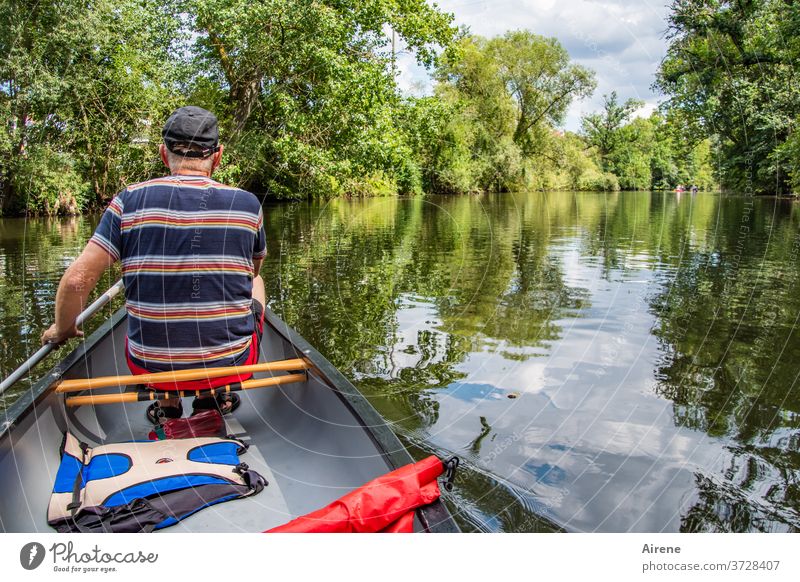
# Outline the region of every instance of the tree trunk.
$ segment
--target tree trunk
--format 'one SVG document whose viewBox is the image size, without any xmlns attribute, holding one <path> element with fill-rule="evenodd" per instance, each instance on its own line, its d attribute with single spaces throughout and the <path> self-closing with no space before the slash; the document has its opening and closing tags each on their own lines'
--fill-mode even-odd
<svg viewBox="0 0 800 582">
<path fill-rule="evenodd" d="M 6 216 L 13 208 L 13 200 L 15 198 L 10 178 L 7 174 L 0 177 L 0 216 Z"/>
<path fill-rule="evenodd" d="M 261 74 L 257 68 L 245 74 L 241 71 L 235 70 L 235 65 L 221 39 L 210 25 L 206 25 L 205 28 L 212 44 L 216 51 L 219 58 L 221 67 L 230 86 L 230 96 L 235 108 L 233 118 L 234 125 L 228 140 L 232 142 L 237 139 L 243 130 L 257 102 L 260 90 Z"/>
<path fill-rule="evenodd" d="M 254 76 L 245 81 L 231 85 L 230 93 L 232 101 L 235 105 L 234 116 L 234 125 L 231 140 L 235 140 L 242 132 L 258 100 L 260 93 L 260 77 Z"/>
</svg>

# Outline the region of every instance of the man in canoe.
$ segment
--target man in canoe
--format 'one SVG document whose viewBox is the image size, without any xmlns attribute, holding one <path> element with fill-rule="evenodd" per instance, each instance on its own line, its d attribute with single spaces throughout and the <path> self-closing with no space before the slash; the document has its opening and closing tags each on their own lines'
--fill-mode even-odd
<svg viewBox="0 0 800 582">
<path fill-rule="evenodd" d="M 220 163 L 223 147 L 219 145 L 217 119 L 211 112 L 192 106 L 177 109 L 164 125 L 159 155 L 171 174 L 127 187 L 111 201 L 89 243 L 61 279 L 56 296 L 55 322 L 42 336 L 42 342 L 59 343 L 81 334 L 74 322 L 103 273 L 117 261 L 121 261 L 128 316 L 127 361 L 132 374 L 212 367 L 247 365 L 257 363 L 264 316 L 265 289 L 259 273 L 266 251 L 262 209 L 257 197 L 248 192 L 218 183 L 210 177 Z M 155 424 L 163 418 L 179 418 L 183 412 L 180 398 L 157 401 L 147 409 L 147 417 Z M 193 409 L 217 408 L 224 413 L 233 411 L 240 401 L 237 394 L 233 393 L 194 400 Z M 151 386 L 160 390 L 209 388 L 244 380 L 250 375 Z"/>
</svg>

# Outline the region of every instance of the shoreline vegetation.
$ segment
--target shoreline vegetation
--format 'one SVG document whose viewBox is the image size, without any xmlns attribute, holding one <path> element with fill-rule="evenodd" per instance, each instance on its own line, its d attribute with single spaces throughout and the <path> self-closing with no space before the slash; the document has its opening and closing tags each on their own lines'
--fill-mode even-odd
<svg viewBox="0 0 800 582">
<path fill-rule="evenodd" d="M 226 153 L 217 179 L 274 199 L 293 199 L 546 190 L 672 190 L 678 186 L 784 196 L 795 191 L 800 183 L 800 140 L 793 130 L 800 113 L 796 62 L 800 53 L 800 6 L 774 0 L 747 2 L 675 0 L 667 23 L 668 50 L 654 80 L 665 99 L 649 117 L 636 116 L 643 103 L 634 99 L 621 100 L 615 91 L 604 96 L 603 108 L 584 117 L 578 133 L 560 130 L 570 104 L 594 94 L 595 72 L 573 62 L 558 40 L 520 29 L 489 40 L 457 27 L 453 16 L 422 0 L 309 1 L 299 0 L 100 0 L 90 3 L 77 0 L 0 0 L 0 120 L 0 216 L 75 214 L 104 206 L 122 187 L 163 173 L 156 148 L 164 121 L 175 108 L 191 102 L 217 112 Z M 393 38 L 433 76 L 431 95 L 411 98 L 400 90 Z"/>
</svg>

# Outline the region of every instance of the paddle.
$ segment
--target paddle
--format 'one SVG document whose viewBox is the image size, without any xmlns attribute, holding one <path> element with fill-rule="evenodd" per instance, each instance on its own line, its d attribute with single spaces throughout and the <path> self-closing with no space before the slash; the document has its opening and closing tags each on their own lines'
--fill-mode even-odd
<svg viewBox="0 0 800 582">
<path fill-rule="evenodd" d="M 45 358 L 54 349 L 59 345 L 52 343 L 48 343 L 43 346 L 4 380 L 0 384 L 0 396 L 2 394 L 30 371 L 35 366 Z M 82 312 L 76 317 L 76 326 L 79 327 L 113 299 L 123 288 L 123 281 L 120 279 L 92 303 Z"/>
<path fill-rule="evenodd" d="M 304 372 L 295 374 L 259 379 L 250 380 L 240 383 L 236 383 L 216 388 L 200 390 L 158 391 L 147 391 L 89 395 L 68 397 L 64 400 L 66 405 L 71 407 L 85 405 L 92 405 L 147 401 L 180 397 L 196 397 L 211 396 L 221 393 L 226 393 L 304 381 L 308 378 Z"/>
<path fill-rule="evenodd" d="M 261 372 L 294 371 L 304 370 L 310 367 L 306 361 L 298 358 L 250 365 L 223 367 L 202 368 L 127 376 L 113 376 L 93 378 L 65 380 L 58 384 L 55 391 L 61 393 L 74 392 L 114 386 L 127 386 L 141 384 L 147 384 L 177 382 L 215 378 L 231 375 L 237 375 Z"/>
</svg>

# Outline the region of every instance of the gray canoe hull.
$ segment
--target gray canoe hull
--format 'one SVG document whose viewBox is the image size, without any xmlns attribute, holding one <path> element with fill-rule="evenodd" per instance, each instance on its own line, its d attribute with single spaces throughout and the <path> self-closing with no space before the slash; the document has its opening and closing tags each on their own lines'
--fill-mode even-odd
<svg viewBox="0 0 800 582">
<path fill-rule="evenodd" d="M 241 459 L 266 478 L 269 484 L 259 495 L 210 507 L 163 531 L 202 532 L 257 532 L 272 528 L 327 504 L 373 478 L 413 461 L 406 450 L 367 401 L 335 368 L 275 315 L 268 311 L 262 345 L 261 362 L 304 357 L 314 366 L 305 382 L 239 392 L 243 405 L 232 415 L 226 416 L 226 431 L 251 445 Z M 46 511 L 59 462 L 59 446 L 66 429 L 88 445 L 146 439 L 151 427 L 144 414 L 147 402 L 65 408 L 63 395 L 53 392 L 54 382 L 63 379 L 129 374 L 124 355 L 126 316 L 123 308 L 5 412 L 0 432 L 0 532 L 53 532 L 46 522 Z M 439 502 L 417 513 L 416 530 L 450 532 L 458 530 L 443 504 Z M 184 399 L 184 410 L 191 409 L 191 399 Z"/>
</svg>

